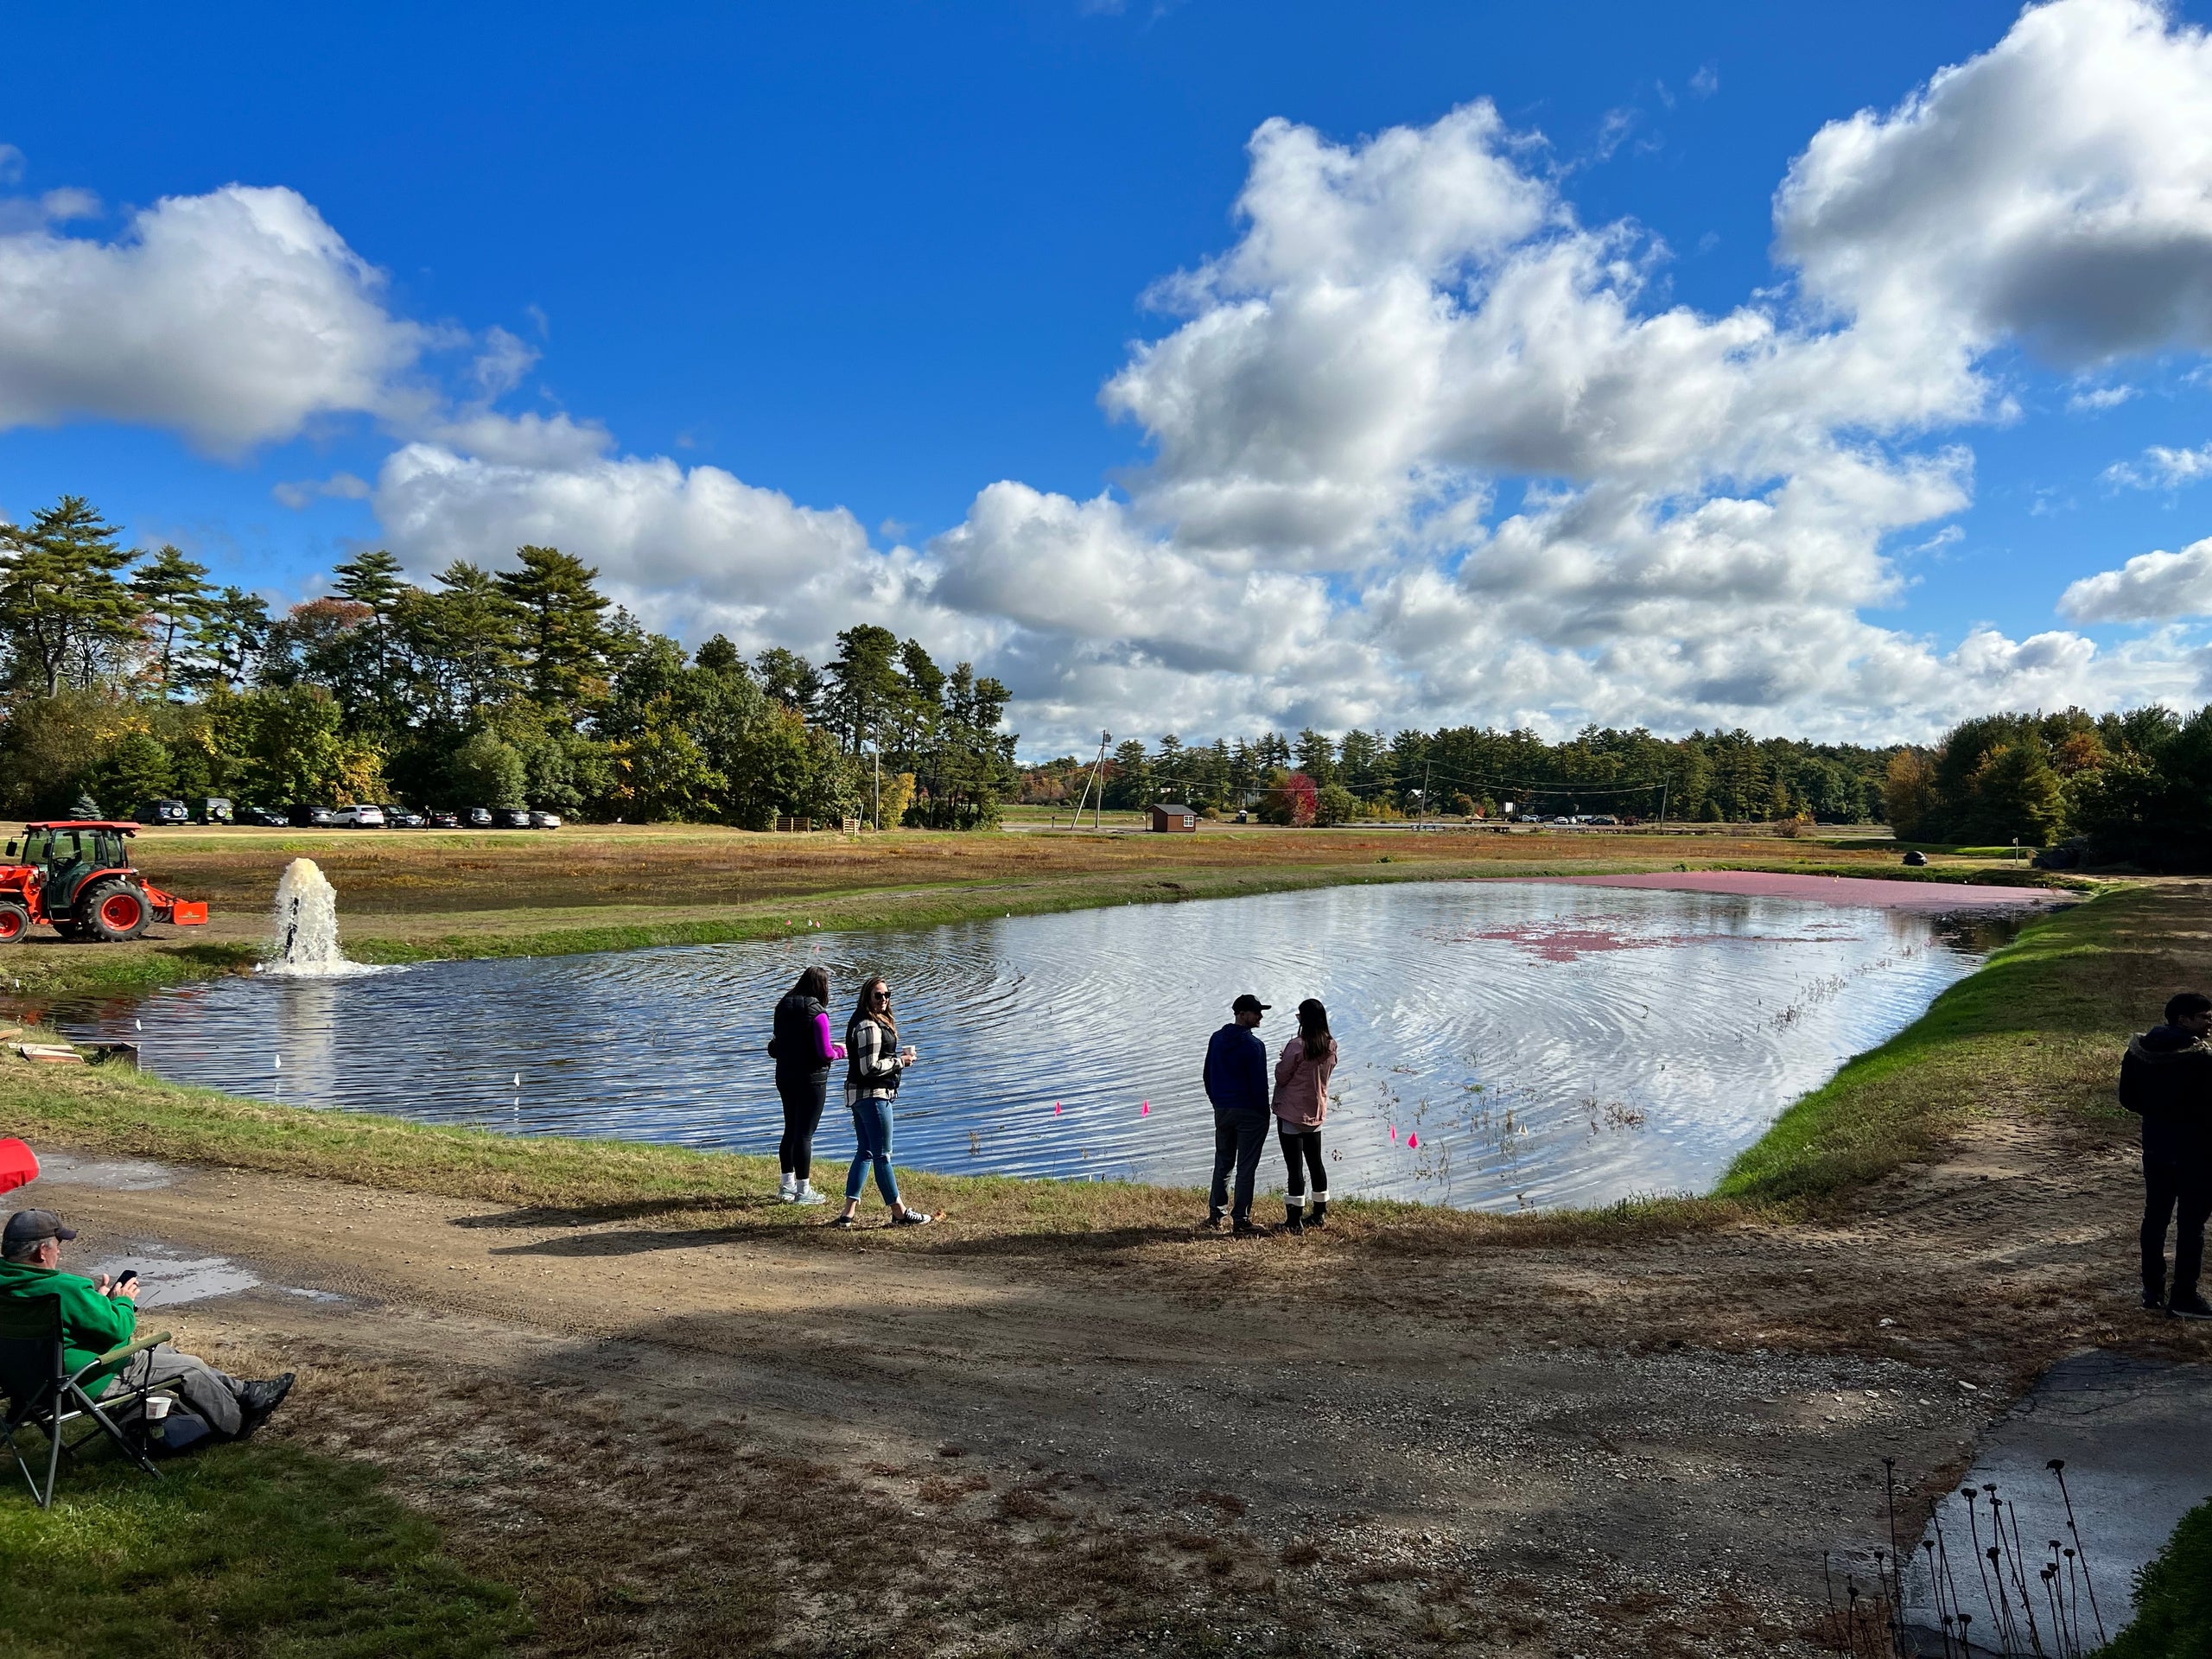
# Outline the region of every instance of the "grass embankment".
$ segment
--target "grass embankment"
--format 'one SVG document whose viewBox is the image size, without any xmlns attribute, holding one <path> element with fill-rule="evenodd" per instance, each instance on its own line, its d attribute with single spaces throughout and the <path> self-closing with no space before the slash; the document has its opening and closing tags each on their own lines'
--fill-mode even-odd
<svg viewBox="0 0 2212 1659">
<path fill-rule="evenodd" d="M 338 888 L 346 946 L 359 959 L 380 963 L 590 951 L 782 938 L 812 925 L 848 930 L 925 925 L 1136 902 L 1173 902 L 1350 883 L 1731 868 L 1942 880 L 2030 879 L 2019 867 L 1955 859 L 1904 872 L 1885 845 L 1734 836 L 1209 828 L 1198 836 L 1041 833 L 765 836 L 696 826 L 588 826 L 546 834 L 148 830 L 137 853 L 151 880 L 213 906 L 211 926 L 118 946 L 68 945 L 45 936 L 0 955 L 0 975 L 30 995 L 97 992 L 128 994 L 241 970 L 253 962 L 270 928 L 269 903 L 283 866 L 296 855 L 315 858 Z"/>
<path fill-rule="evenodd" d="M 2136 888 L 2034 921 L 1980 972 L 1946 992 L 1920 1021 L 1792 1108 L 1733 1167 L 1713 1196 L 1521 1217 L 1446 1211 L 1407 1204 L 1353 1201 L 1332 1206 L 1332 1231 L 1350 1240 L 1397 1234 L 1403 1244 L 1440 1249 L 1477 1241 L 1546 1243 L 1690 1225 L 1835 1203 L 1870 1179 L 1938 1151 L 1948 1135 L 1974 1112 L 2074 1108 L 2107 1115 L 2113 1058 L 2127 1031 L 2178 982 L 2161 935 L 2161 894 Z M 257 1103 L 125 1071 L 0 1064 L 0 1133 L 110 1154 L 247 1168 L 565 1212 L 648 1213 L 659 1208 L 723 1211 L 739 1230 L 809 1227 L 819 1213 L 773 1204 L 773 1159 L 620 1141 L 521 1137 Z M 1070 1182 L 902 1173 L 913 1202 L 950 1211 L 960 1225 L 913 1242 L 913 1248 L 944 1248 L 987 1236 L 1047 1238 L 1187 1228 L 1199 1201 L 1188 1191 L 1113 1182 Z"/>
<path fill-rule="evenodd" d="M 528 1625 L 512 1590 L 474 1578 L 440 1553 L 437 1529 L 379 1490 L 379 1473 L 367 1463 L 315 1456 L 280 1446 L 227 1445 L 164 1465 L 162 1478 L 152 1481 L 105 1450 L 67 1465 L 54 1508 L 41 1512 L 17 1485 L 0 1500 L 0 1620 L 7 1652 L 22 1659 L 87 1659 L 130 1654 L 288 1655 L 304 1659 L 461 1658 L 496 1651 Z"/>
<path fill-rule="evenodd" d="M 1889 1043 L 1849 1061 L 1829 1084 L 1796 1103 L 1735 1163 L 1715 1190 L 1714 1198 L 1763 1205 L 1827 1201 L 1897 1166 L 1931 1157 L 1965 1116 L 1974 1112 L 2038 1111 L 2068 1104 L 2097 1116 L 2118 1114 L 2112 1096 L 2118 1052 L 2131 1029 L 2155 1017 L 2166 995 L 2183 984 L 2180 968 L 2165 945 L 2165 896 L 2157 888 L 2120 890 L 2031 924 L 1975 974 L 1941 994 L 1924 1015 Z"/>
<path fill-rule="evenodd" d="M 2206 1659 L 2212 1655 L 2212 1503 L 2207 1503 L 2185 1515 L 2164 1548 L 2139 1574 L 2136 1586 L 2136 1614 L 2127 1627 L 2096 1655 L 2094 1659 Z"/>
</svg>

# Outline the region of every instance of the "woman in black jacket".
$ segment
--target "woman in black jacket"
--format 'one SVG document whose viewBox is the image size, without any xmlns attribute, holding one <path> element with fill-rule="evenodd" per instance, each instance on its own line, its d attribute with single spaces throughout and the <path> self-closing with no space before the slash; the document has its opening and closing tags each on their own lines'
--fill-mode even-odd
<svg viewBox="0 0 2212 1659">
<path fill-rule="evenodd" d="M 770 1052 L 775 1060 L 777 1085 L 784 1112 L 785 1129 L 779 1148 L 780 1201 L 806 1205 L 825 1204 L 825 1197 L 814 1192 L 810 1183 L 812 1143 L 824 1106 L 832 1063 L 847 1056 L 845 1047 L 833 1041 L 826 1003 L 830 990 L 826 969 L 817 964 L 807 968 L 775 1007 Z"/>
</svg>

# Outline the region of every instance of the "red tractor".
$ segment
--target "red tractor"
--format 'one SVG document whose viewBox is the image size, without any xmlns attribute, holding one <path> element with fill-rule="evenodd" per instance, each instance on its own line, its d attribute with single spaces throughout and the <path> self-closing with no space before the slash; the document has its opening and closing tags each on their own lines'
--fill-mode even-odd
<svg viewBox="0 0 2212 1659">
<path fill-rule="evenodd" d="M 134 822 L 72 820 L 28 824 L 20 840 L 9 840 L 0 858 L 0 944 L 20 943 L 36 923 L 48 923 L 65 938 L 113 943 L 137 938 L 153 920 L 179 925 L 205 925 L 209 912 L 207 904 L 182 901 L 148 883 L 129 861 L 124 842 L 141 827 Z"/>
</svg>

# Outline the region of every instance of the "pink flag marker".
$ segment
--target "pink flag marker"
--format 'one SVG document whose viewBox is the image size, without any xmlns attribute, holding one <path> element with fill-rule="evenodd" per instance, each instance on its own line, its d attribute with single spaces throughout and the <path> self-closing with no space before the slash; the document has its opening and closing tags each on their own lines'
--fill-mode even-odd
<svg viewBox="0 0 2212 1659">
<path fill-rule="evenodd" d="M 1141 1103 L 1140 1115 L 1144 1116 L 1148 1115 L 1150 1109 L 1149 1101 Z"/>
<path fill-rule="evenodd" d="M 1395 1144 L 1397 1141 L 1397 1135 L 1394 1125 L 1389 1128 L 1389 1138 L 1392 1143 Z"/>
<path fill-rule="evenodd" d="M 1417 1133 L 1409 1131 L 1407 1139 L 1406 1144 L 1409 1149 L 1417 1149 L 1419 1143 Z"/>
<path fill-rule="evenodd" d="M 1062 1103 L 1057 1101 L 1054 1107 L 1055 1115 L 1062 1115 Z"/>
</svg>

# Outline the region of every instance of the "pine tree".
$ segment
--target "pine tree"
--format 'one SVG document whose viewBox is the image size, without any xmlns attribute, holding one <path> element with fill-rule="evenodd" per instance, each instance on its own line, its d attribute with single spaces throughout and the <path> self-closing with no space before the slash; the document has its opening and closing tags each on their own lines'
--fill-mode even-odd
<svg viewBox="0 0 2212 1659">
<path fill-rule="evenodd" d="M 28 528 L 0 527 L 0 636 L 5 636 L 16 670 L 52 697 L 73 674 L 78 685 L 89 685 L 97 678 L 107 654 L 137 639 L 138 601 L 120 577 L 135 556 L 118 544 L 118 531 L 102 520 L 84 498 L 64 495 L 54 506 L 38 512 Z"/>
<path fill-rule="evenodd" d="M 612 602 L 594 588 L 599 571 L 553 548 L 523 546 L 517 552 L 519 569 L 497 573 L 495 585 L 520 613 L 521 655 L 533 699 L 547 710 L 575 716 L 605 697 L 610 632 L 601 615 Z"/>
<path fill-rule="evenodd" d="M 227 586 L 209 601 L 207 613 L 192 636 L 197 659 L 187 665 L 187 677 L 196 685 L 226 684 L 236 690 L 253 677 L 270 640 L 272 624 L 264 601 L 234 586 Z"/>
<path fill-rule="evenodd" d="M 206 566 L 188 559 L 173 545 L 165 544 L 134 574 L 130 585 L 151 623 L 158 658 L 157 678 L 164 696 L 173 695 L 185 677 L 180 675 L 179 645 L 189 645 L 213 613 L 213 600 L 204 579 L 209 575 Z"/>
<path fill-rule="evenodd" d="M 873 625 L 859 625 L 836 635 L 841 655 L 826 667 L 830 687 L 824 709 L 848 753 L 858 753 L 870 739 L 881 741 L 882 727 L 901 698 L 902 681 L 894 664 L 900 644 L 889 630 Z"/>
</svg>

